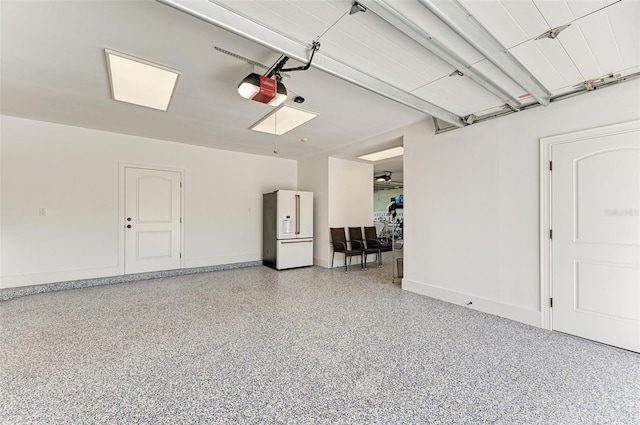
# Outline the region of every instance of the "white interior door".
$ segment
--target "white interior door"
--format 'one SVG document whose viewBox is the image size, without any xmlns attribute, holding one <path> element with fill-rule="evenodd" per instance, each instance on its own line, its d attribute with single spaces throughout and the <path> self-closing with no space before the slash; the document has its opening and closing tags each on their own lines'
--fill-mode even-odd
<svg viewBox="0 0 640 425">
<path fill-rule="evenodd" d="M 552 169 L 551 176 L 551 225 L 553 233 L 551 242 L 552 322 L 553 329 L 635 351 L 640 351 L 640 135 L 636 131 L 552 145 L 551 150 Z"/>
<path fill-rule="evenodd" d="M 125 172 L 125 273 L 136 273 L 181 268 L 181 176 L 180 172 L 126 167 Z"/>
</svg>

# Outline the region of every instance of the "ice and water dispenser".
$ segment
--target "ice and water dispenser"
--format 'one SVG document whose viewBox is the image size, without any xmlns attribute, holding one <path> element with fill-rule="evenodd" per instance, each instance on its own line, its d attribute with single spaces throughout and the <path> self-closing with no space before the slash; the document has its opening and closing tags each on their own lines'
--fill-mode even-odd
<svg viewBox="0 0 640 425">
<path fill-rule="evenodd" d="M 293 218 L 289 215 L 284 215 L 283 218 L 282 227 L 284 235 L 285 234 L 290 234 L 294 233 L 294 223 Z"/>
</svg>

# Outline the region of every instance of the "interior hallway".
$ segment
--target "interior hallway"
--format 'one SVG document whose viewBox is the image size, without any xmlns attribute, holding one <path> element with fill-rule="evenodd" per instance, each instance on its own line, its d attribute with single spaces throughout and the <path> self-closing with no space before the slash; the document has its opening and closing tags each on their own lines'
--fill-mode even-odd
<svg viewBox="0 0 640 425">
<path fill-rule="evenodd" d="M 404 291 L 391 282 L 390 260 L 384 268 L 362 271 L 356 266 L 348 273 L 316 267 L 277 272 L 265 266 L 41 294 L 0 302 L 0 356 L 2 360 L 0 418 L 2 424 L 146 423 L 151 424 L 201 423 L 390 424 L 442 423 L 447 424 L 640 424 L 640 355 L 490 315 Z"/>
</svg>

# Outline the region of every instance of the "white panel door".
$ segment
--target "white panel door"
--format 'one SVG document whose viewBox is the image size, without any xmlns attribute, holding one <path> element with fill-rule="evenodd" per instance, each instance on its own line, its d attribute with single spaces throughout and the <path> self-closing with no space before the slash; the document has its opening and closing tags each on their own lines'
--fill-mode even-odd
<svg viewBox="0 0 640 425">
<path fill-rule="evenodd" d="M 634 351 L 640 351 L 640 137 L 637 131 L 553 145 L 551 149 L 552 168 L 551 184 L 552 267 L 551 271 L 553 304 L 552 313 L 553 329 Z"/>
<path fill-rule="evenodd" d="M 181 174 L 178 172 L 126 167 L 125 172 L 125 273 L 136 273 L 180 268 L 181 264 Z"/>
</svg>

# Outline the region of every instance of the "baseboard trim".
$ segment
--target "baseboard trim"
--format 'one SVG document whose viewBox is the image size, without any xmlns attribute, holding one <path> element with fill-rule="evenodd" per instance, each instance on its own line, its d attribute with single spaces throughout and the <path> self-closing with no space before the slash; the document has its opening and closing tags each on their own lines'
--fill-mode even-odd
<svg viewBox="0 0 640 425">
<path fill-rule="evenodd" d="M 0 289 L 0 301 L 7 301 L 12 299 L 30 295 L 66 290 L 130 282 L 177 276 L 203 273 L 249 267 L 261 266 L 263 261 L 255 261 L 200 267 L 151 272 L 89 279 L 58 282 L 29 286 Z"/>
<path fill-rule="evenodd" d="M 329 268 L 329 261 L 326 259 L 319 258 L 315 256 L 313 261 L 314 265 L 319 266 L 325 268 Z"/>
<path fill-rule="evenodd" d="M 502 317 L 537 327 L 542 327 L 542 313 L 538 311 L 527 309 L 477 296 L 410 280 L 404 278 L 402 284 L 402 289 L 412 292 L 455 304 L 486 313 Z"/>
</svg>

